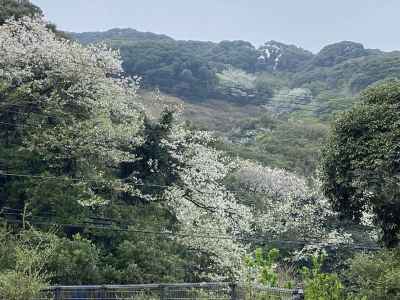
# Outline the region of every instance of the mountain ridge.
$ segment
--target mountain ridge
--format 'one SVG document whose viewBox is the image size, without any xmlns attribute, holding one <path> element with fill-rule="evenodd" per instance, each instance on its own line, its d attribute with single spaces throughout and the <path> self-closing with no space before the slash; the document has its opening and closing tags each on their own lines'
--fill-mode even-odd
<svg viewBox="0 0 400 300">
<path fill-rule="evenodd" d="M 213 42 L 186 40 L 176 40 L 166 35 L 139 31 L 127 28 L 121 29 L 115 28 L 101 32 L 71 33 L 72 37 L 83 44 L 101 42 L 106 42 L 112 47 L 120 50 L 125 71 L 130 75 L 138 75 L 142 77 L 144 87 L 152 88 L 157 87 L 164 92 L 184 98 L 202 100 L 212 98 L 219 98 L 235 102 L 267 104 L 274 101 L 273 95 L 279 95 L 279 101 L 287 96 L 302 90 L 301 94 L 311 95 L 310 99 L 318 99 L 321 103 L 326 102 L 331 98 L 352 98 L 369 85 L 383 80 L 400 77 L 400 51 L 385 51 L 365 48 L 363 44 L 351 41 L 342 41 L 326 45 L 317 54 L 300 47 L 271 40 L 258 47 L 244 40 Z"/>
<path fill-rule="evenodd" d="M 121 37 L 128 38 L 131 36 L 137 35 L 138 37 L 142 36 L 144 40 L 163 40 L 181 42 L 193 42 L 213 44 L 218 44 L 224 42 L 245 42 L 250 44 L 257 49 L 264 48 L 266 44 L 279 44 L 286 47 L 294 47 L 316 56 L 330 46 L 339 45 L 343 43 L 360 45 L 367 51 L 373 53 L 392 53 L 400 51 L 400 50 L 386 51 L 379 49 L 365 48 L 363 44 L 356 41 L 344 40 L 340 40 L 336 42 L 330 43 L 324 46 L 318 51 L 314 52 L 305 48 L 292 43 L 286 43 L 274 40 L 268 40 L 263 44 L 257 47 L 249 41 L 241 40 L 222 40 L 218 42 L 204 40 L 182 39 L 177 39 L 162 33 L 156 33 L 149 31 L 142 31 L 127 27 L 117 27 L 101 31 L 66 32 L 75 39 L 85 44 L 89 42 L 86 36 L 90 36 L 90 42 L 97 42 L 111 37 L 116 35 Z"/>
</svg>

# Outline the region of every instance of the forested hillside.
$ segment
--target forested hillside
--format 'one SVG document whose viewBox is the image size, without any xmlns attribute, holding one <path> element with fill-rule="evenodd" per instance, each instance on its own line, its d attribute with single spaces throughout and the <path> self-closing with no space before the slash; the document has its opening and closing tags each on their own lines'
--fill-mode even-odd
<svg viewBox="0 0 400 300">
<path fill-rule="evenodd" d="M 227 143 L 223 147 L 243 157 L 255 159 L 267 165 L 286 168 L 300 174 L 311 175 L 315 171 L 319 155 L 319 148 L 327 133 L 328 123 L 336 113 L 349 109 L 356 100 L 359 92 L 369 86 L 387 79 L 396 78 L 400 75 L 400 53 L 366 49 L 359 43 L 346 41 L 326 46 L 315 54 L 295 46 L 274 41 L 270 41 L 257 48 L 247 41 L 223 41 L 219 43 L 190 41 L 177 41 L 167 36 L 138 32 L 132 29 L 113 29 L 105 32 L 75 33 L 70 35 L 84 44 L 104 42 L 108 45 L 121 51 L 124 69 L 128 74 L 141 76 L 143 87 L 150 90 L 157 88 L 162 92 L 178 97 L 176 101 L 186 106 L 195 107 L 190 114 L 184 114 L 185 118 L 196 126 L 216 131 Z M 219 120 L 224 118 L 221 108 L 242 111 L 239 118 L 232 119 L 230 124 Z M 214 111 L 209 118 L 202 113 L 213 106 Z M 250 112 L 257 110 L 256 114 Z"/>
<path fill-rule="evenodd" d="M 27 1 L 3 0 L 0 4 L 0 145 L 0 299 L 19 300 L 36 299 L 39 292 L 49 285 L 75 285 L 223 281 L 238 282 L 247 287 L 256 286 L 304 289 L 306 300 L 334 300 L 395 299 L 400 295 L 399 266 L 400 223 L 399 186 L 399 117 L 400 81 L 396 79 L 399 54 L 366 49 L 361 44 L 344 42 L 328 46 L 315 54 L 292 45 L 271 41 L 258 48 L 245 41 L 204 42 L 177 41 L 166 36 L 127 29 L 115 29 L 102 33 L 62 34 L 45 20 L 40 9 Z"/>
<path fill-rule="evenodd" d="M 148 33 L 142 33 L 132 29 L 113 29 L 105 32 L 73 33 L 72 37 L 85 44 L 90 43 L 105 42 L 110 46 L 120 49 L 125 69 L 128 73 L 142 76 L 144 85 L 153 87 L 158 86 L 161 90 L 190 98 L 201 99 L 217 95 L 233 101 L 240 101 L 244 104 L 254 101 L 268 103 L 272 96 L 272 91 L 276 94 L 285 89 L 305 89 L 310 91 L 312 98 L 326 97 L 326 92 L 331 92 L 332 96 L 353 96 L 369 85 L 381 80 L 398 76 L 400 52 L 387 52 L 371 49 L 365 49 L 362 44 L 346 41 L 326 46 L 315 54 L 295 46 L 273 41 L 269 41 L 257 48 L 247 41 L 223 41 L 219 43 L 188 41 L 177 41 L 167 36 Z M 235 81 L 223 91 L 224 84 L 229 84 L 229 80 Z"/>
</svg>

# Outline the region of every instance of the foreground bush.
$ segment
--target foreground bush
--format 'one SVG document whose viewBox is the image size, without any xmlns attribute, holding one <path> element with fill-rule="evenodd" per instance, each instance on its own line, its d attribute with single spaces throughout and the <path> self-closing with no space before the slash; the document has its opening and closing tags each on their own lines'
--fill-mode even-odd
<svg viewBox="0 0 400 300">
<path fill-rule="evenodd" d="M 33 299 L 38 296 L 39 292 L 48 285 L 49 274 L 45 270 L 45 266 L 48 259 L 54 251 L 55 244 L 53 240 L 55 236 L 31 230 L 22 232 L 16 235 L 9 234 L 3 229 L 0 230 L 0 248 L 2 253 L 6 250 L 10 251 L 7 263 L 2 262 L 0 269 L 0 299 L 13 300 L 22 300 Z"/>
<path fill-rule="evenodd" d="M 327 255 L 322 254 L 320 255 L 315 255 L 311 258 L 312 260 L 312 268 L 303 268 L 304 283 L 305 287 L 304 289 L 305 299 L 310 300 L 340 300 L 344 299 L 344 295 L 343 286 L 340 281 L 336 274 L 322 273 L 321 269 Z"/>
<path fill-rule="evenodd" d="M 359 254 L 350 262 L 350 270 L 348 273 L 348 278 L 350 282 L 351 289 L 361 297 L 365 297 L 364 299 L 384 300 L 391 299 L 400 299 L 400 249 L 393 250 L 384 250 L 377 253 L 369 254 Z"/>
</svg>

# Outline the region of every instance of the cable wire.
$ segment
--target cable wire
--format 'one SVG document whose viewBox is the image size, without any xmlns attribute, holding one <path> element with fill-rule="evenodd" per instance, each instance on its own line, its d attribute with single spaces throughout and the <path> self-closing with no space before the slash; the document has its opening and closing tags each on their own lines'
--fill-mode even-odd
<svg viewBox="0 0 400 300">
<path fill-rule="evenodd" d="M 66 181 L 81 182 L 85 182 L 103 183 L 97 179 L 92 179 L 74 178 L 58 176 L 51 176 L 33 175 L 29 174 L 11 173 L 6 172 L 0 169 L 0 176 L 12 177 L 31 178 L 35 179 L 54 180 Z M 246 191 L 242 190 L 238 190 L 232 189 L 227 188 L 226 190 L 220 190 L 220 192 L 235 194 L 242 194 L 249 193 L 260 194 L 258 193 L 264 194 L 267 192 L 262 190 L 257 191 L 256 189 L 249 189 L 248 187 Z M 176 186 L 170 185 L 149 184 L 138 182 L 131 183 L 136 186 L 162 188 L 167 189 Z M 192 190 L 196 192 L 205 195 L 214 195 L 215 191 L 206 192 L 195 189 Z M 119 180 L 125 180 L 123 179 L 116 179 Z"/>
<path fill-rule="evenodd" d="M 83 229 L 93 229 L 106 230 L 118 232 L 127 232 L 145 234 L 186 238 L 195 238 L 221 240 L 235 240 L 245 242 L 263 243 L 295 245 L 302 246 L 312 244 L 326 245 L 328 247 L 332 247 L 371 250 L 380 250 L 381 247 L 362 244 L 336 244 L 323 241 L 307 240 L 291 240 L 269 239 L 262 235 L 247 237 L 237 237 L 225 235 L 206 234 L 190 233 L 181 233 L 169 231 L 159 231 L 129 228 L 122 228 L 114 227 L 79 224 L 65 223 L 43 222 L 34 221 L 30 222 L 25 223 L 33 225 L 54 226 Z M 0 217 L 2 219 L 7 223 L 23 224 L 23 220 L 8 220 L 4 217 Z"/>
</svg>

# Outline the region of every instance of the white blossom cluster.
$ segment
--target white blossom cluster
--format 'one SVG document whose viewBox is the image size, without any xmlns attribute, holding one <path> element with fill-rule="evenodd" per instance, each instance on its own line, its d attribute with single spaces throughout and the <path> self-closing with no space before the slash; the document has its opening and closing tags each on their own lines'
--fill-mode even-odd
<svg viewBox="0 0 400 300">
<path fill-rule="evenodd" d="M 214 263 L 224 268 L 234 272 L 234 276 L 239 277 L 243 264 L 243 259 L 246 253 L 247 245 L 238 239 L 244 235 L 252 233 L 251 222 L 253 215 L 248 207 L 238 202 L 233 194 L 228 191 L 224 184 L 224 180 L 236 165 L 225 158 L 222 152 L 208 147 L 208 144 L 214 140 L 209 133 L 205 132 L 192 133 L 181 126 L 176 126 L 169 137 L 163 141 L 164 145 L 179 162 L 178 171 L 181 183 L 170 187 L 164 194 L 182 227 L 182 232 L 187 233 L 187 237 L 180 238 L 181 242 L 190 248 L 198 251 L 207 253 L 214 259 Z M 207 274 L 215 279 L 222 279 L 216 274 Z"/>
<path fill-rule="evenodd" d="M 237 188 L 249 193 L 248 197 L 254 201 L 250 201 L 249 206 L 253 207 L 254 219 L 254 225 L 257 230 L 272 239 L 278 239 L 284 237 L 287 239 L 296 240 L 330 241 L 328 243 L 341 243 L 345 240 L 348 243 L 348 236 L 344 237 L 338 233 L 335 235 L 327 230 L 326 222 L 328 218 L 335 215 L 327 199 L 322 196 L 319 191 L 318 186 L 312 187 L 308 184 L 305 179 L 284 170 L 261 166 L 253 162 L 246 161 L 237 171 L 234 175 L 236 180 Z"/>
<path fill-rule="evenodd" d="M 106 182 L 106 171 L 98 167 L 96 160 L 114 167 L 122 161 L 130 161 L 138 159 L 128 150 L 142 143 L 143 138 L 140 134 L 143 124 L 141 109 L 134 100 L 139 79 L 126 77 L 123 73 L 119 53 L 102 45 L 84 47 L 76 42 L 57 38 L 54 33 L 48 30 L 43 20 L 26 17 L 19 20 L 10 20 L 0 27 L 0 83 L 19 97 L 8 97 L 6 103 L 1 103 L 0 114 L 7 116 L 14 115 L 10 122 L 15 123 L 15 129 L 23 139 L 24 147 L 19 150 L 41 153 L 51 168 L 56 168 L 65 160 L 75 161 L 75 176 L 101 181 L 113 186 L 119 186 L 119 182 Z M 76 187 L 85 191 L 88 203 L 99 203 L 103 200 L 91 190 L 90 184 L 77 183 Z"/>
</svg>

